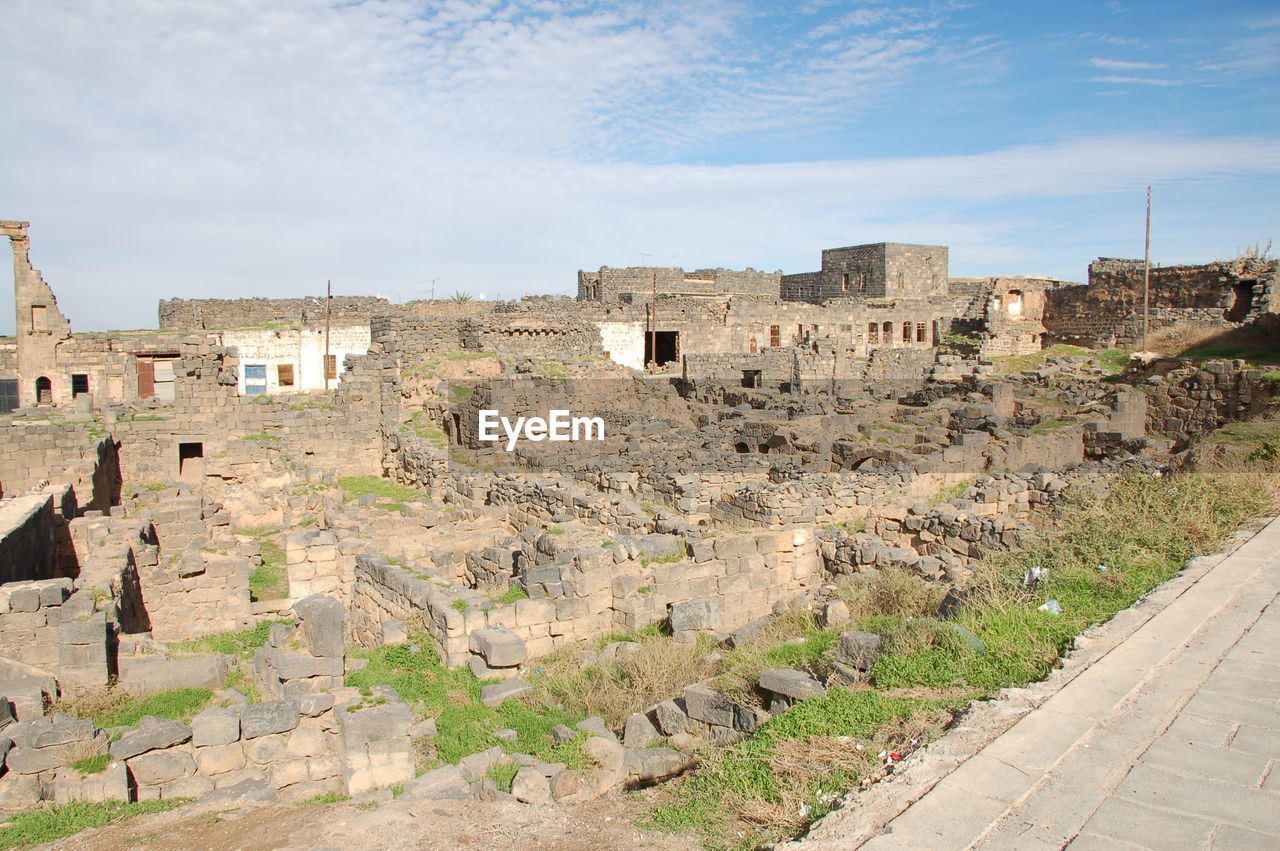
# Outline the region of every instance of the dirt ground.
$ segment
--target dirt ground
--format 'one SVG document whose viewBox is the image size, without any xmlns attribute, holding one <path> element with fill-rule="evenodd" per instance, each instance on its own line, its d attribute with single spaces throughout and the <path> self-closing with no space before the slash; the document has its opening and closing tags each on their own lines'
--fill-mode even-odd
<svg viewBox="0 0 1280 851">
<path fill-rule="evenodd" d="M 145 849 L 149 851 L 231 851 L 235 849 L 519 849 L 556 849 L 560 851 L 611 851 L 615 849 L 685 850 L 701 847 L 695 838 L 639 829 L 632 823 L 642 810 L 639 794 L 613 795 L 590 804 L 530 806 L 513 802 L 439 801 L 385 801 L 375 808 L 352 800 L 322 806 L 250 805 L 219 809 L 197 803 L 87 831 L 44 847 L 70 849 Z"/>
</svg>

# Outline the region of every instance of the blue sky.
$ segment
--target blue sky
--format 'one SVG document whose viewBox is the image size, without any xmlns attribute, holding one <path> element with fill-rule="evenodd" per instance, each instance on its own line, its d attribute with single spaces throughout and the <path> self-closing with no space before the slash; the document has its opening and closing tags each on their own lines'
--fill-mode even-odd
<svg viewBox="0 0 1280 851">
<path fill-rule="evenodd" d="M 1045 274 L 1081 281 L 1093 256 L 1141 256 L 1144 186 L 1154 184 L 1153 260 L 1207 263 L 1280 235 L 1280 113 L 1274 100 L 1280 69 L 1280 8 L 1265 2 L 859 3 L 829 0 L 637 2 L 459 0 L 332 3 L 318 0 L 0 0 L 0 66 L 7 88 L 0 130 L 0 217 L 32 221 L 33 255 L 77 330 L 154 326 L 158 298 L 318 295 L 330 277 L 337 293 L 419 298 L 461 290 L 494 298 L 574 290 L 576 269 L 612 265 L 721 266 L 810 271 L 823 248 L 883 240 L 949 244 L 952 275 Z M 2 310 L 0 333 L 13 333 L 12 310 Z"/>
</svg>

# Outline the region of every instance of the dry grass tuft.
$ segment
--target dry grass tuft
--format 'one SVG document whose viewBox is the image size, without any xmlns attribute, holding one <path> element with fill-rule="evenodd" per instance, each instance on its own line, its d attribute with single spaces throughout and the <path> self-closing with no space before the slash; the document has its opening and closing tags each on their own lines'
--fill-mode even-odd
<svg viewBox="0 0 1280 851">
<path fill-rule="evenodd" d="M 637 635 L 634 639 L 640 646 L 637 652 L 624 660 L 589 661 L 588 650 L 577 648 L 565 648 L 538 662 L 543 672 L 531 681 L 543 699 L 585 715 L 599 715 L 613 728 L 620 729 L 630 715 L 651 705 L 679 694 L 686 685 L 705 679 L 713 673 L 714 663 L 709 657 L 711 646 L 706 641 L 693 645 L 677 643 L 666 637 L 653 635 Z"/>
<path fill-rule="evenodd" d="M 858 574 L 840 583 L 836 590 L 836 596 L 848 604 L 854 619 L 875 616 L 921 617 L 935 614 L 945 592 L 939 587 L 900 567 L 887 567 Z"/>
<path fill-rule="evenodd" d="M 106 688 L 96 688 L 60 698 L 53 707 L 52 711 L 65 713 L 78 718 L 91 718 L 107 716 L 120 711 L 130 700 L 130 696 L 122 690 Z"/>
</svg>

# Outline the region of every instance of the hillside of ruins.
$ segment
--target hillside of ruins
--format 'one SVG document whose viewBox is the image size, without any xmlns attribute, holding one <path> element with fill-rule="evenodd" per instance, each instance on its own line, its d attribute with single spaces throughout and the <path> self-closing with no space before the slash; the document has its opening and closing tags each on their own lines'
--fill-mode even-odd
<svg viewBox="0 0 1280 851">
<path fill-rule="evenodd" d="M 162 300 L 156 330 L 78 333 L 37 267 L 28 222 L 0 221 L 13 257 L 16 337 L 0 339 L 0 804 L 7 815 L 75 801 L 185 807 L 340 807 L 347 829 L 386 827 L 389 812 L 443 806 L 475 814 L 547 807 L 575 819 L 605 806 L 646 836 L 635 847 L 748 847 L 800 837 L 826 812 L 842 807 L 1007 690 L 1045 678 L 1081 631 L 1108 618 L 1271 506 L 1280 439 L 1279 263 L 1261 254 L 1145 270 L 1143 261 L 1097 258 L 1078 282 L 1022 276 L 950 277 L 947 246 L 884 243 L 820 249 L 813 272 L 633 267 L 577 271 L 577 295 L 393 302 L 371 297 Z M 1254 476 L 1249 494 L 1223 486 L 1201 525 L 1176 514 L 1169 487 L 1225 471 Z M 1080 519 L 1130 511 L 1146 538 L 1089 546 Z M 989 616 L 997 593 L 1022 630 Z"/>
</svg>

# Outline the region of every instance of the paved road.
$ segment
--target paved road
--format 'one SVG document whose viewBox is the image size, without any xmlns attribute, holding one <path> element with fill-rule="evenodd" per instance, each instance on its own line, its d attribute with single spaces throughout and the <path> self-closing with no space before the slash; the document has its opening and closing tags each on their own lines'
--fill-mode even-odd
<svg viewBox="0 0 1280 851">
<path fill-rule="evenodd" d="M 1060 848 L 1085 849 L 1280 848 L 1280 575 L 1280 520 L 1276 520 L 1208 571 L 1124 641 L 946 777 L 888 824 L 888 830 L 860 846 L 866 849 Z"/>
</svg>

